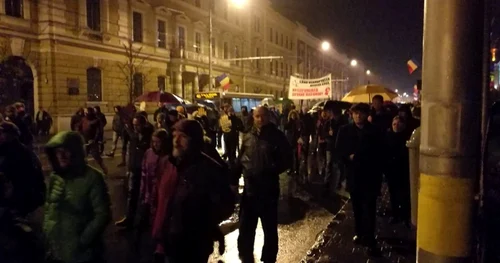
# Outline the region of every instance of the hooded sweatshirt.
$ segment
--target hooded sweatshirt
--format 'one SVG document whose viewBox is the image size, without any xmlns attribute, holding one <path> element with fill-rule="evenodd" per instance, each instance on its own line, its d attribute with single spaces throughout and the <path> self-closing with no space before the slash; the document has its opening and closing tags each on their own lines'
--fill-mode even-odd
<svg viewBox="0 0 500 263">
<path fill-rule="evenodd" d="M 43 229 L 50 247 L 50 252 L 55 259 L 68 263 L 88 262 L 100 259 L 103 253 L 103 243 L 102 234 L 111 219 L 110 198 L 102 173 L 87 164 L 85 160 L 85 154 L 82 137 L 77 132 L 61 132 L 52 138 L 46 146 L 46 152 L 53 169 L 50 177 L 47 200 L 45 206 L 45 213 Z M 56 148 L 65 148 L 71 152 L 71 165 L 64 169 L 60 167 L 55 155 Z"/>
</svg>

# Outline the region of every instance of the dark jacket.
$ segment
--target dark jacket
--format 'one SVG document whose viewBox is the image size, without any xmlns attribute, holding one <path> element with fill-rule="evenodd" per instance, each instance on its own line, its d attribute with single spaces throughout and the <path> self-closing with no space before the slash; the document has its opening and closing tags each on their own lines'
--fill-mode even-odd
<svg viewBox="0 0 500 263">
<path fill-rule="evenodd" d="M 251 116 L 247 111 L 244 115 L 243 112 L 241 116 L 241 121 L 243 125 L 243 129 L 242 132 L 246 133 L 250 131 L 253 126 L 253 116 Z"/>
<path fill-rule="evenodd" d="M 39 127 L 50 128 L 50 127 L 52 124 L 52 119 L 50 115 L 47 111 L 43 110 L 42 111 L 38 111 L 36 115 L 36 125 Z"/>
<path fill-rule="evenodd" d="M 324 131 L 323 131 L 326 135 L 327 151 L 334 152 L 335 152 L 336 142 L 338 133 L 341 127 L 349 123 L 343 118 L 345 117 L 341 117 L 337 120 L 333 119 L 327 121 L 323 127 Z M 333 131 L 333 135 L 330 135 L 329 132 L 331 130 Z"/>
<path fill-rule="evenodd" d="M 376 112 L 373 108 L 370 115 L 372 119 L 371 123 L 376 126 L 385 133 L 391 126 L 392 124 L 392 119 L 393 117 L 390 112 L 383 108 L 381 112 Z"/>
<path fill-rule="evenodd" d="M 235 167 L 234 171 L 232 171 L 232 184 L 237 185 L 242 172 L 245 184 L 244 189 L 246 195 L 253 195 L 275 199 L 279 197 L 280 188 L 279 185 L 279 175 L 291 167 L 292 154 L 291 147 L 283 133 L 277 129 L 275 125 L 271 123 L 261 128 L 260 133 L 257 128 L 253 128 L 252 131 L 244 135 L 241 149 Z"/>
<path fill-rule="evenodd" d="M 113 118 L 112 125 L 112 130 L 118 134 L 121 135 L 123 132 L 124 126 L 121 114 L 120 113 L 121 108 L 120 110 L 119 108 L 118 112 L 116 112 Z"/>
<path fill-rule="evenodd" d="M 95 117 L 94 117 L 87 116 L 82 119 L 80 123 L 80 128 L 77 130 L 81 133 L 85 140 L 85 142 L 93 141 L 97 142 L 101 138 L 102 128 L 100 121 L 100 120 Z"/>
<path fill-rule="evenodd" d="M 314 134 L 315 134 L 315 125 L 314 118 L 310 115 L 312 114 L 305 113 L 301 113 L 300 116 L 301 125 L 302 127 L 300 132 L 300 136 L 305 137 L 309 137 Z"/>
<path fill-rule="evenodd" d="M 298 142 L 297 142 L 300 137 L 301 133 L 301 121 L 299 120 L 293 120 L 289 119 L 284 128 L 286 137 L 288 142 L 292 147 L 296 147 Z"/>
<path fill-rule="evenodd" d="M 337 139 L 336 150 L 340 157 L 346 168 L 349 186 L 353 189 L 372 189 L 379 187 L 381 180 L 382 170 L 384 163 L 384 134 L 375 126 L 367 122 L 362 130 L 354 124 L 349 124 L 340 128 Z M 354 154 L 354 159 L 350 160 L 350 154 Z"/>
<path fill-rule="evenodd" d="M 103 252 L 103 233 L 111 219 L 110 199 L 103 174 L 92 167 L 86 164 L 85 153 L 81 136 L 75 132 L 61 132 L 52 138 L 47 145 L 46 151 L 53 168 L 50 178 L 47 201 L 45 205 L 43 229 L 50 247 L 50 251 L 54 259 L 69 263 L 91 262 L 101 259 Z M 55 155 L 55 149 L 60 147 L 69 148 L 72 154 L 71 167 L 64 169 L 60 168 Z"/>
<path fill-rule="evenodd" d="M 131 128 L 125 127 L 125 129 L 130 139 L 128 168 L 132 171 L 141 169 L 142 165 L 143 158 L 146 151 L 150 148 L 151 140 L 152 135 L 154 131 L 154 127 L 150 124 L 145 126 L 140 134 L 132 130 Z"/>
<path fill-rule="evenodd" d="M 218 201 L 213 178 L 227 171 L 214 160 L 202 153 L 198 152 L 191 155 L 189 159 L 181 160 L 173 158 L 170 160 L 177 168 L 178 183 L 171 203 L 169 206 L 166 225 L 167 235 L 167 254 L 176 253 L 176 248 L 180 247 L 193 246 L 196 250 L 200 249 L 209 254 L 213 249 L 213 241 L 218 233 L 218 223 L 213 217 Z"/>
<path fill-rule="evenodd" d="M 13 189 L 13 197 L 7 202 L 6 206 L 20 216 L 24 216 L 32 212 L 39 207 L 45 202 L 45 188 L 44 177 L 40 161 L 36 154 L 18 141 L 16 140 L 0 146 L 0 172 L 6 179 L 12 183 Z"/>
<path fill-rule="evenodd" d="M 386 163 L 386 167 L 391 168 L 395 168 L 402 172 L 406 172 L 408 175 L 409 159 L 409 154 L 408 149 L 406 146 L 406 142 L 409 138 L 411 134 L 407 131 L 402 131 L 397 133 L 391 130 L 386 133 L 385 139 L 385 143 Z"/>
<path fill-rule="evenodd" d="M 33 139 L 34 139 L 31 128 L 32 128 L 29 124 L 28 126 L 29 121 L 28 118 L 31 118 L 26 115 L 16 115 L 11 121 L 17 126 L 20 132 L 20 134 L 19 141 L 25 145 L 29 147 L 31 147 L 33 143 Z"/>
<path fill-rule="evenodd" d="M 81 127 L 81 123 L 84 117 L 83 114 L 77 113 L 71 117 L 70 127 L 72 131 L 79 131 L 79 130 Z"/>
</svg>

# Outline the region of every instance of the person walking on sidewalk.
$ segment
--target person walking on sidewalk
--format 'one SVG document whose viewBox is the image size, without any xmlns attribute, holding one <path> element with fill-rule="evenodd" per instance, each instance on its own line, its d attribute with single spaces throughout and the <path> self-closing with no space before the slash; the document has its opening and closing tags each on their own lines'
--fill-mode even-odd
<svg viewBox="0 0 500 263">
<path fill-rule="evenodd" d="M 125 129 L 130 139 L 128 167 L 128 195 L 126 216 L 115 223 L 116 226 L 130 228 L 134 225 L 134 221 L 137 210 L 137 205 L 140 192 L 142 169 L 142 162 L 146 151 L 150 148 L 152 135 L 155 128 L 150 124 L 148 125 L 147 119 L 141 114 L 138 112 L 132 121 L 133 128 L 131 128 L 125 123 Z"/>
<path fill-rule="evenodd" d="M 350 190 L 355 222 L 355 235 L 353 241 L 359 244 L 365 245 L 369 248 L 371 253 L 377 253 L 377 245 L 375 237 L 376 219 L 376 207 L 377 197 L 380 191 L 382 177 L 383 157 L 383 148 L 384 134 L 379 128 L 367 121 L 370 110 L 369 104 L 360 103 L 355 105 L 351 108 L 353 119 L 353 124 L 349 124 L 340 128 L 337 139 L 336 147 L 340 156 L 346 167 L 348 186 Z"/>
<path fill-rule="evenodd" d="M 102 262 L 104 251 L 103 233 L 111 220 L 111 205 L 110 198 L 103 174 L 87 164 L 83 138 L 77 132 L 60 132 L 49 141 L 46 146 L 46 151 L 53 170 L 49 178 L 48 194 L 44 210 L 44 217 L 43 230 L 48 242 L 50 259 L 56 262 L 75 263 L 93 263 Z"/>
<path fill-rule="evenodd" d="M 256 227 L 260 217 L 264 233 L 264 243 L 261 260 L 266 263 L 276 262 L 278 251 L 278 201 L 280 192 L 279 175 L 289 169 L 293 157 L 291 147 L 285 136 L 270 120 L 272 114 L 267 107 L 259 107 L 254 112 L 254 127 L 251 132 L 245 134 L 242 145 L 241 153 L 238 157 L 235 168 L 232 172 L 233 176 L 232 184 L 234 190 L 238 189 L 238 183 L 242 173 L 244 178 L 244 188 L 240 210 L 240 222 L 238 244 L 239 256 L 243 263 L 255 262 L 253 253 Z"/>
<path fill-rule="evenodd" d="M 113 118 L 112 124 L 113 136 L 113 145 L 111 150 L 109 153 L 105 154 L 110 157 L 114 157 L 114 156 L 117 146 L 118 141 L 123 138 L 124 126 L 121 116 L 121 106 L 115 106 L 114 109 L 115 114 Z"/>
</svg>

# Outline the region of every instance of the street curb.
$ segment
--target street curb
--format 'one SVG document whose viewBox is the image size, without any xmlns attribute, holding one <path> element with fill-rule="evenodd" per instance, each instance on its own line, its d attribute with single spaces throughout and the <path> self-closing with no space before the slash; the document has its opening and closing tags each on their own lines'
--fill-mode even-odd
<svg viewBox="0 0 500 263">
<path fill-rule="evenodd" d="M 326 228 L 319 233 L 315 243 L 308 251 L 305 257 L 299 262 L 304 263 L 312 263 L 317 262 L 319 255 L 325 246 L 326 248 L 331 242 L 335 236 L 325 235 L 325 233 L 330 231 L 341 224 L 346 218 L 345 213 L 345 208 L 351 199 L 340 198 L 344 202 L 341 206 L 339 210 L 333 217 L 332 221 L 328 224 Z"/>
</svg>

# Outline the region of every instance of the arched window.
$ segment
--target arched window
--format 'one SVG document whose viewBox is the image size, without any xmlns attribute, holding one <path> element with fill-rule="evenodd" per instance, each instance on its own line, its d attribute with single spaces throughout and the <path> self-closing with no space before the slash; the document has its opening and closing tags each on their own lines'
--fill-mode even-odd
<svg viewBox="0 0 500 263">
<path fill-rule="evenodd" d="M 143 94 L 144 76 L 140 73 L 135 73 L 133 76 L 133 92 L 134 98 L 139 96 Z"/>
<path fill-rule="evenodd" d="M 101 29 L 101 23 L 100 4 L 100 0 L 87 0 L 86 3 L 87 26 L 91 29 L 96 31 L 100 31 Z"/>
<path fill-rule="evenodd" d="M 87 91 L 88 101 L 102 101 L 102 85 L 101 70 L 97 68 L 92 67 L 87 69 Z"/>
<path fill-rule="evenodd" d="M 5 9 L 6 15 L 15 17 L 19 17 L 19 18 L 23 16 L 23 1 L 21 0 L 5 0 Z"/>
</svg>

